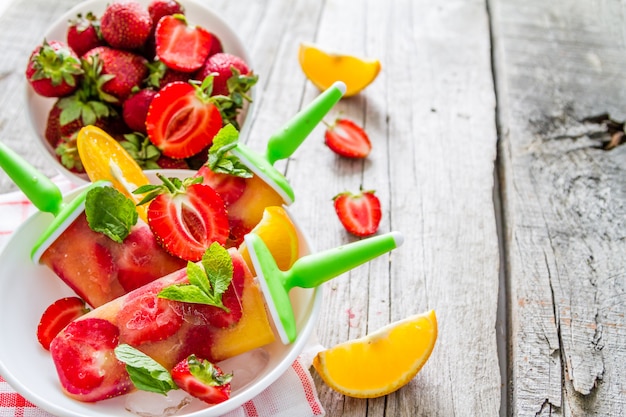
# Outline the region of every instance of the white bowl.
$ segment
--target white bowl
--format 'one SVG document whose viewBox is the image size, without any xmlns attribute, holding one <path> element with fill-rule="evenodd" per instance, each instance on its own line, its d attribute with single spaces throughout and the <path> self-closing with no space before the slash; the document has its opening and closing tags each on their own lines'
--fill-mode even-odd
<svg viewBox="0 0 626 417">
<path fill-rule="evenodd" d="M 185 13 L 190 24 L 203 27 L 217 36 L 221 41 L 224 51 L 240 57 L 253 68 L 250 57 L 243 43 L 233 29 L 213 10 L 197 0 L 179 0 L 185 9 Z M 81 184 L 87 183 L 89 178 L 84 174 L 77 174 L 67 169 L 59 162 L 54 149 L 45 138 L 46 123 L 48 114 L 56 99 L 43 97 L 35 93 L 28 83 L 26 83 L 26 101 L 32 128 L 36 135 L 36 142 L 49 162 L 74 183 Z M 89 10 L 101 17 L 106 7 L 112 0 L 87 0 L 77 5 L 58 18 L 46 31 L 42 39 L 66 41 L 67 22 L 79 13 L 86 14 Z M 242 131 L 245 126 L 246 115 L 250 112 L 250 106 L 244 106 L 239 118 Z M 151 0 L 136 0 L 141 4 L 147 6 Z"/>
<path fill-rule="evenodd" d="M 75 294 L 53 273 L 45 266 L 34 264 L 29 257 L 33 245 L 41 233 L 53 219 L 49 213 L 36 213 L 18 228 L 0 255 L 0 334 L 2 338 L 0 345 L 0 373 L 14 389 L 31 402 L 56 416 L 85 417 L 136 416 L 125 410 L 125 396 L 93 403 L 83 403 L 67 397 L 62 391 L 50 354 L 39 345 L 36 336 L 37 325 L 44 309 L 57 299 Z M 176 415 L 211 417 L 220 416 L 238 407 L 259 394 L 285 372 L 305 347 L 314 330 L 319 313 L 322 295 L 322 289 L 296 289 L 290 293 L 297 321 L 298 336 L 295 342 L 284 346 L 277 337 L 275 342 L 264 347 L 269 356 L 269 361 L 263 370 L 248 384 L 233 392 L 230 399 L 220 404 L 209 407 L 199 400 L 195 400 Z M 296 223 L 301 244 L 301 255 L 312 252 L 308 239 Z M 184 171 L 160 171 L 169 177 Z M 67 199 L 73 198 L 83 187 L 78 188 L 67 195 Z M 147 171 L 148 176 L 152 181 L 156 180 L 154 172 Z"/>
</svg>

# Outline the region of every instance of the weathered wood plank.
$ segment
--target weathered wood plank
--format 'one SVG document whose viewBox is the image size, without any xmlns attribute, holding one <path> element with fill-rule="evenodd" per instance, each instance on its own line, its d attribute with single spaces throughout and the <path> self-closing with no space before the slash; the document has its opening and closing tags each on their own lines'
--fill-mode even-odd
<svg viewBox="0 0 626 417">
<path fill-rule="evenodd" d="M 626 189 L 624 178 L 626 151 L 623 146 L 608 151 L 601 149 L 601 141 L 610 139 L 605 126 L 584 120 L 605 112 L 618 120 L 624 121 L 626 96 L 624 17 L 623 1 L 559 2 L 492 0 L 490 4 L 494 30 L 502 161 L 504 212 L 507 241 L 511 345 L 510 349 L 511 411 L 513 415 L 624 415 L 626 411 L 623 365 L 626 361 L 626 349 L 624 345 L 626 302 L 624 295 L 626 271 L 624 228 Z"/>
</svg>

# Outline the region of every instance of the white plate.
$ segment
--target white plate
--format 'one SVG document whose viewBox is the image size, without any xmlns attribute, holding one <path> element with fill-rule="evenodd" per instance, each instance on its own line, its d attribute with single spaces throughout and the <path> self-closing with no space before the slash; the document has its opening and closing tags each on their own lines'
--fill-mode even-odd
<svg viewBox="0 0 626 417">
<path fill-rule="evenodd" d="M 254 68 L 253 64 L 243 43 L 233 29 L 214 11 L 205 5 L 195 0 L 179 0 L 185 9 L 185 13 L 191 25 L 200 26 L 215 34 L 221 41 L 224 51 L 240 57 L 249 64 L 250 68 Z M 43 97 L 36 94 L 29 84 L 25 82 L 26 100 L 29 115 L 30 123 L 36 136 L 36 141 L 47 160 L 56 167 L 65 176 L 75 183 L 83 185 L 88 181 L 86 175 L 75 174 L 64 167 L 56 158 L 55 151 L 45 138 L 46 123 L 48 114 L 56 99 Z M 70 18 L 74 18 L 79 13 L 86 14 L 89 10 L 101 17 L 106 6 L 112 0 L 87 0 L 77 5 L 64 14 L 51 25 L 41 39 L 66 41 L 67 22 Z M 251 106 L 244 106 L 239 118 L 242 131 L 245 127 L 246 115 L 251 112 Z M 149 0 L 135 0 L 145 6 L 149 5 Z M 254 87 L 251 95 L 254 99 Z"/>
<path fill-rule="evenodd" d="M 36 405 L 57 416 L 85 417 L 136 416 L 124 409 L 125 400 L 124 396 L 94 403 L 82 403 L 63 395 L 50 354 L 40 346 L 36 337 L 36 328 L 44 309 L 57 299 L 73 294 L 69 288 L 46 267 L 33 264 L 29 257 L 32 246 L 43 230 L 52 221 L 52 215 L 45 213 L 36 213 L 17 229 L 0 255 L 0 361 L 0 373 L 12 387 L 28 400 Z M 269 363 L 250 383 L 233 393 L 229 401 L 210 407 L 197 399 L 176 415 L 211 417 L 220 416 L 236 408 L 257 395 L 279 378 L 303 350 L 315 327 L 323 293 L 319 288 L 315 290 L 294 289 L 291 294 L 299 332 L 297 340 L 289 345 L 284 345 L 278 340 L 265 348 L 269 354 Z M 302 255 L 310 251 L 311 247 L 305 235 L 301 233 Z M 80 188 L 67 195 L 70 199 L 79 192 Z M 149 178 L 154 178 L 153 173 L 148 173 Z"/>
</svg>

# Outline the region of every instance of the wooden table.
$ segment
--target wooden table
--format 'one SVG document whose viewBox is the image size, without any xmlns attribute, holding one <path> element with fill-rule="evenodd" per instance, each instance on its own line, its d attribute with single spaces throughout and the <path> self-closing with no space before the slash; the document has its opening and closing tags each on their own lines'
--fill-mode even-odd
<svg viewBox="0 0 626 417">
<path fill-rule="evenodd" d="M 321 343 L 327 346 L 358 337 L 410 314 L 436 309 L 439 322 L 439 337 L 434 352 L 422 371 L 406 386 L 390 396 L 372 400 L 349 399 L 330 390 L 315 375 L 320 397 L 329 416 L 626 416 L 626 146 L 606 147 L 612 138 L 618 144 L 626 114 L 626 7 L 623 1 L 467 0 L 418 1 L 414 0 L 260 0 L 253 2 L 207 0 L 237 31 L 249 49 L 260 80 L 247 142 L 261 149 L 270 133 L 319 93 L 298 68 L 297 51 L 300 42 L 313 42 L 327 48 L 382 60 L 382 71 L 376 81 L 357 97 L 342 100 L 333 114 L 341 113 L 365 127 L 373 143 L 372 155 L 365 161 L 341 160 L 324 146 L 321 126 L 287 163 L 280 164 L 298 194 L 294 210 L 319 250 L 353 241 L 336 219 L 330 199 L 340 191 L 375 189 L 384 207 L 381 231 L 399 230 L 407 237 L 404 246 L 327 284 L 317 333 Z M 15 0 L 0 19 L 0 138 L 49 175 L 56 174 L 32 145 L 33 137 L 25 111 L 23 73 L 27 57 L 49 23 L 77 0 Z M 0 192 L 13 189 L 6 176 L 0 175 Z"/>
</svg>

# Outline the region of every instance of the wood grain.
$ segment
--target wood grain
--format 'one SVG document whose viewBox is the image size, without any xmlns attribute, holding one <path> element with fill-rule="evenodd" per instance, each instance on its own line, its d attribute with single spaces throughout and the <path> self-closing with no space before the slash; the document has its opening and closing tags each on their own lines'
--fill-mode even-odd
<svg viewBox="0 0 626 417">
<path fill-rule="evenodd" d="M 490 1 L 494 31 L 501 146 L 507 266 L 509 280 L 511 415 L 623 415 L 626 411 L 623 365 L 626 361 L 626 350 L 624 344 L 626 303 L 623 295 L 626 272 L 624 228 L 626 188 L 624 184 L 625 149 L 602 150 L 602 143 L 610 139 L 605 125 L 585 120 L 603 113 L 623 122 L 626 97 L 624 66 L 624 5 L 618 1 L 556 3 L 535 1 Z"/>
</svg>

